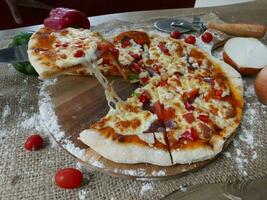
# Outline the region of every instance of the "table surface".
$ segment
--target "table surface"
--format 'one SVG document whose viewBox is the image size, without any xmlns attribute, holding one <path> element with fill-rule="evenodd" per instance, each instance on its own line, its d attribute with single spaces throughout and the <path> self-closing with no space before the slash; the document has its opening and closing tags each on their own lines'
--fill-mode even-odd
<svg viewBox="0 0 267 200">
<path fill-rule="evenodd" d="M 102 23 L 117 19 L 120 20 L 130 21 L 137 24 L 139 20 L 143 20 L 147 18 L 151 18 L 160 16 L 161 17 L 166 17 L 181 14 L 187 15 L 192 14 L 199 14 L 213 12 L 217 14 L 223 21 L 227 22 L 231 22 L 258 23 L 267 24 L 267 1 L 261 0 L 263 1 L 259 1 L 233 5 L 217 7 L 201 8 L 179 9 L 158 10 L 154 11 L 146 11 L 123 13 L 91 17 L 90 18 L 91 26 L 95 26 Z M 0 39 L 7 38 L 21 31 L 35 30 L 40 26 L 32 26 L 29 27 L 0 31 Z M 187 198 L 185 199 L 189 199 L 190 194 L 186 195 L 178 196 L 182 199 Z M 261 191 L 257 191 L 263 194 L 266 192 L 263 186 Z M 187 192 L 190 193 L 190 190 Z"/>
</svg>

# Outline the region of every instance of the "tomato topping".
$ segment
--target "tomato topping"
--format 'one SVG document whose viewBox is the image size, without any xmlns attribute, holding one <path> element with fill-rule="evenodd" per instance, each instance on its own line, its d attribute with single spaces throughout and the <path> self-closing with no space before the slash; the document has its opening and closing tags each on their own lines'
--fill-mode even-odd
<svg viewBox="0 0 267 200">
<path fill-rule="evenodd" d="M 136 60 L 140 59 L 140 55 L 134 53 L 130 51 L 129 54 L 129 55 L 135 59 Z"/>
<path fill-rule="evenodd" d="M 158 101 L 154 103 L 153 108 L 154 106 L 154 111 L 160 121 L 163 121 L 164 117 L 163 115 L 163 111 L 164 109 L 162 103 L 161 105 L 159 101 Z"/>
<path fill-rule="evenodd" d="M 102 64 L 104 64 L 111 65 L 112 64 L 111 60 L 107 58 L 103 58 Z"/>
<path fill-rule="evenodd" d="M 110 50 L 111 54 L 115 57 L 114 58 L 118 59 L 119 57 L 119 50 L 115 48 L 110 48 Z"/>
<path fill-rule="evenodd" d="M 193 113 L 188 113 L 184 115 L 183 116 L 188 123 L 193 123 L 195 120 Z"/>
<path fill-rule="evenodd" d="M 149 77 L 144 77 L 140 79 L 140 83 L 144 85 L 149 81 Z"/>
<path fill-rule="evenodd" d="M 191 103 L 192 104 L 195 100 L 199 94 L 199 88 L 195 89 L 193 89 L 189 94 L 189 98 L 188 99 L 189 103 Z"/>
<path fill-rule="evenodd" d="M 201 38 L 203 42 L 208 43 L 212 41 L 213 37 L 211 33 L 209 32 L 204 32 L 206 33 L 202 34 Z"/>
<path fill-rule="evenodd" d="M 174 38 L 175 39 L 179 39 L 181 36 L 182 35 L 181 32 L 177 31 L 173 31 L 170 33 L 170 37 Z"/>
<path fill-rule="evenodd" d="M 175 116 L 175 110 L 173 108 L 169 107 L 169 108 L 164 109 L 163 113 L 164 119 L 164 121 L 167 121 L 174 118 Z"/>
<path fill-rule="evenodd" d="M 215 92 L 215 98 L 220 99 L 222 98 L 223 90 L 221 89 L 217 90 Z"/>
<path fill-rule="evenodd" d="M 44 20 L 44 26 L 55 30 L 60 30 L 69 27 L 77 27 L 87 29 L 91 28 L 90 27 L 90 23 L 88 19 L 85 14 L 77 10 L 66 8 L 55 8 L 51 10 L 49 14 L 49 17 Z"/>
<path fill-rule="evenodd" d="M 78 50 L 74 53 L 74 57 L 81 57 L 85 56 L 85 55 L 84 51 L 80 50 Z"/>
<path fill-rule="evenodd" d="M 145 90 L 146 91 L 143 91 L 141 95 L 139 96 L 139 100 L 142 104 L 143 103 L 150 101 L 151 97 L 149 93 Z"/>
<path fill-rule="evenodd" d="M 163 87 L 168 85 L 169 84 L 165 81 L 160 81 L 157 86 L 158 87 Z"/>
<path fill-rule="evenodd" d="M 158 46 L 163 53 L 168 56 L 170 56 L 171 55 L 169 51 L 165 45 L 165 43 L 164 42 L 160 42 Z"/>
<path fill-rule="evenodd" d="M 195 36 L 191 35 L 189 37 L 188 35 L 185 39 L 185 42 L 193 45 L 195 44 L 196 40 Z"/>
<path fill-rule="evenodd" d="M 73 168 L 66 168 L 57 171 L 55 177 L 55 181 L 58 186 L 62 188 L 68 189 L 72 189 L 80 187 L 83 179 L 83 175 L 81 171 L 77 169 Z"/>
<path fill-rule="evenodd" d="M 122 40 L 121 43 L 122 48 L 126 48 L 127 46 L 131 46 L 130 39 L 131 41 L 131 38 L 125 35 Z"/>
<path fill-rule="evenodd" d="M 190 101 L 185 101 L 184 104 L 186 109 L 190 111 L 190 110 L 194 110 L 196 108 L 190 103 L 188 102 Z"/>
<path fill-rule="evenodd" d="M 137 63 L 133 63 L 130 65 L 132 69 L 138 73 L 140 73 L 142 71 L 142 67 L 138 64 Z"/>
<path fill-rule="evenodd" d="M 202 121 L 207 123 L 210 122 L 209 116 L 208 115 L 204 115 L 202 114 L 200 115 L 196 118 Z"/>
<path fill-rule="evenodd" d="M 195 128 L 191 128 L 190 131 L 186 131 L 181 135 L 180 139 L 184 139 L 186 140 L 195 141 L 197 138 L 198 140 L 198 137 L 197 132 Z"/>
<path fill-rule="evenodd" d="M 24 148 L 30 151 L 38 150 L 42 148 L 43 144 L 43 140 L 41 136 L 38 134 L 34 134 L 36 135 L 32 135 L 28 137 L 24 145 Z"/>
</svg>

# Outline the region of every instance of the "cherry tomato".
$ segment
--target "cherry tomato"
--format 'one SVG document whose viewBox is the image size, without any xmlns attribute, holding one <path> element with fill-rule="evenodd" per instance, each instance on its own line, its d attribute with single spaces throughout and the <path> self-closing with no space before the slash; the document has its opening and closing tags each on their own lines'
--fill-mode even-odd
<svg viewBox="0 0 267 200">
<path fill-rule="evenodd" d="M 180 39 L 181 35 L 182 35 L 181 32 L 177 31 L 173 31 L 170 33 L 170 37 L 174 38 L 175 39 Z"/>
<path fill-rule="evenodd" d="M 25 149 L 29 150 L 30 151 L 38 150 L 42 148 L 43 144 L 43 140 L 41 136 L 38 134 L 34 134 L 36 135 L 32 135 L 28 137 L 24 145 Z"/>
<path fill-rule="evenodd" d="M 188 113 L 184 115 L 183 116 L 186 120 L 188 123 L 193 123 L 195 120 L 193 113 Z"/>
<path fill-rule="evenodd" d="M 201 38 L 203 42 L 208 43 L 212 41 L 213 37 L 211 33 L 209 32 L 204 32 L 206 33 L 202 34 Z"/>
<path fill-rule="evenodd" d="M 131 65 L 132 69 L 138 73 L 140 73 L 142 71 L 142 67 L 138 64 L 136 63 L 132 63 Z"/>
<path fill-rule="evenodd" d="M 83 175 L 81 171 L 77 169 L 73 168 L 67 168 L 59 170 L 58 170 L 55 175 L 55 181 L 58 186 L 62 188 L 68 189 L 72 189 L 80 187 L 83 179 Z"/>
<path fill-rule="evenodd" d="M 175 110 L 173 108 L 169 107 L 170 108 L 166 108 L 163 110 L 164 120 L 165 122 L 169 120 L 174 118 L 175 116 Z"/>
<path fill-rule="evenodd" d="M 197 118 L 202 121 L 208 123 L 210 120 L 208 115 L 204 115 L 202 114 L 197 117 Z"/>
<path fill-rule="evenodd" d="M 185 42 L 193 45 L 195 44 L 196 40 L 195 36 L 191 35 L 189 37 L 188 35 L 185 39 Z"/>
<path fill-rule="evenodd" d="M 144 85 L 149 81 L 149 77 L 144 77 L 140 79 L 140 83 Z"/>
<path fill-rule="evenodd" d="M 168 48 L 166 47 L 164 42 L 160 42 L 158 46 L 163 53 L 168 56 L 170 56 L 171 55 Z"/>
</svg>

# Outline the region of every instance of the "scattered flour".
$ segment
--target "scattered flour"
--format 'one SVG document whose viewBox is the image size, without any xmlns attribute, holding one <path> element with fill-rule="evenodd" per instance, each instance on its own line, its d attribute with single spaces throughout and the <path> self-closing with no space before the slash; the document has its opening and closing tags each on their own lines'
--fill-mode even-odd
<svg viewBox="0 0 267 200">
<path fill-rule="evenodd" d="M 3 108 L 2 114 L 2 118 L 4 121 L 6 117 L 7 118 L 11 113 L 11 109 L 9 105 L 7 105 Z"/>
<path fill-rule="evenodd" d="M 141 188 L 140 193 L 141 196 L 148 192 L 152 191 L 153 190 L 153 186 L 152 183 L 148 183 L 144 184 Z"/>
<path fill-rule="evenodd" d="M 79 196 L 79 200 L 85 200 L 86 198 L 86 194 L 87 194 L 86 190 L 79 190 L 78 194 Z"/>
<path fill-rule="evenodd" d="M 179 186 L 180 190 L 180 191 L 185 192 L 187 191 L 187 186 L 185 185 L 181 185 Z"/>
</svg>

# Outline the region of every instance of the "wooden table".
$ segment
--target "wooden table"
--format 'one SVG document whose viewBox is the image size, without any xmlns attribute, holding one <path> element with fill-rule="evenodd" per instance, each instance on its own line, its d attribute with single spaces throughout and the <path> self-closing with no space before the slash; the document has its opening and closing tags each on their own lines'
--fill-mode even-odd
<svg viewBox="0 0 267 200">
<path fill-rule="evenodd" d="M 94 17 L 90 17 L 91 25 L 93 26 L 116 19 L 130 21 L 137 24 L 139 20 L 147 18 L 151 18 L 159 16 L 163 17 L 167 17 L 179 14 L 189 15 L 190 14 L 199 14 L 211 12 L 211 11 L 217 14 L 220 18 L 226 22 L 235 22 L 258 23 L 267 24 L 267 1 L 262 0 L 262 1 L 251 2 L 242 4 L 238 4 L 218 7 L 181 9 L 158 10 L 154 11 L 148 11 L 132 12 L 115 14 L 99 16 Z M 23 31 L 35 30 L 40 26 L 32 26 L 29 27 L 0 31 L 0 38 L 6 38 L 16 34 L 17 33 Z M 182 199 L 191 199 L 195 197 L 192 196 L 191 198 L 187 195 L 180 195 L 179 197 Z M 259 187 L 258 192 L 262 194 L 266 193 L 264 187 Z M 257 183 L 261 185 L 264 183 L 261 181 Z"/>
</svg>

